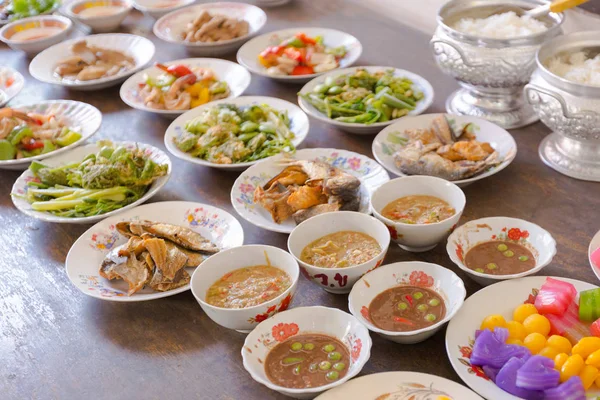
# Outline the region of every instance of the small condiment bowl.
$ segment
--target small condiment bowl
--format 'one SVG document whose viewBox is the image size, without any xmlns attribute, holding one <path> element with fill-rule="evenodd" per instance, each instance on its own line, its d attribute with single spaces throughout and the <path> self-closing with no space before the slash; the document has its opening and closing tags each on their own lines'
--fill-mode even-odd
<svg viewBox="0 0 600 400">
<path fill-rule="evenodd" d="M 456 314 L 463 304 L 466 294 L 464 283 L 455 273 L 448 269 L 436 264 L 417 261 L 408 261 L 385 265 L 363 276 L 354 286 L 349 296 L 349 311 L 370 330 L 389 340 L 403 344 L 411 344 L 423 341 L 435 334 L 438 330 Z M 417 286 L 435 291 L 444 301 L 446 308 L 446 313 L 443 319 L 432 325 L 418 330 L 403 332 L 390 331 L 381 329 L 375 326 L 369 318 L 369 305 L 376 296 L 385 291 L 398 286 Z"/>
<path fill-rule="evenodd" d="M 375 269 L 381 265 L 389 247 L 390 239 L 390 233 L 383 223 L 369 215 L 363 213 L 346 211 L 338 211 L 317 215 L 307 220 L 298 225 L 291 233 L 288 239 L 288 248 L 290 252 L 300 265 L 300 270 L 306 278 L 320 285 L 326 291 L 337 294 L 350 292 L 351 288 L 364 274 Z M 375 257 L 365 263 L 345 268 L 325 268 L 314 266 L 299 259 L 303 249 L 312 242 L 323 236 L 341 231 L 354 231 L 363 233 L 375 239 L 381 248 L 381 252 Z"/>
<path fill-rule="evenodd" d="M 380 186 L 371 197 L 371 206 L 374 216 L 385 224 L 390 232 L 392 240 L 405 250 L 413 252 L 424 252 L 432 249 L 450 233 L 458 222 L 466 204 L 466 199 L 462 190 L 455 184 L 437 177 L 423 176 L 409 176 L 392 180 Z M 454 215 L 440 222 L 428 224 L 408 224 L 386 218 L 381 213 L 384 207 L 396 199 L 411 195 L 426 195 L 433 196 L 445 201 L 456 210 Z"/>
<path fill-rule="evenodd" d="M 5 43 L 14 50 L 25 52 L 28 55 L 34 55 L 47 48 L 64 40 L 72 27 L 72 23 L 70 19 L 62 16 L 47 15 L 45 16 L 38 16 L 22 19 L 8 24 L 0 29 L 0 40 Z M 48 36 L 41 34 L 45 30 L 53 30 Z"/>
<path fill-rule="evenodd" d="M 194 272 L 190 281 L 192 293 L 208 317 L 218 324 L 224 327 L 246 333 L 255 328 L 257 324 L 279 312 L 287 309 L 295 294 L 299 277 L 299 267 L 295 259 L 288 253 L 276 247 L 264 245 L 247 245 L 233 248 L 217 253 L 201 264 Z M 268 264 L 282 270 L 290 276 L 292 283 L 287 289 L 278 296 L 264 303 L 250 307 L 238 309 L 218 307 L 205 302 L 207 292 L 210 286 L 226 274 L 239 268 Z"/>
<path fill-rule="evenodd" d="M 369 359 L 372 342 L 367 329 L 358 319 L 351 315 L 338 309 L 315 306 L 313 307 L 301 307 L 280 313 L 258 325 L 247 337 L 241 351 L 242 355 L 244 368 L 249 372 L 253 379 L 269 388 L 287 396 L 299 399 L 310 399 L 327 390 L 342 384 L 358 374 Z M 301 389 L 286 388 L 272 383 L 267 376 L 265 370 L 265 361 L 268 353 L 279 343 L 298 334 L 321 334 L 333 337 L 345 344 L 350 354 L 351 364 L 346 375 L 339 380 L 323 386 Z"/>
<path fill-rule="evenodd" d="M 134 0 L 133 5 L 136 9 L 145 14 L 150 16 L 151 18 L 158 19 L 171 12 L 194 3 L 196 0 Z"/>
<path fill-rule="evenodd" d="M 77 0 L 68 4 L 65 8 L 65 13 L 70 17 L 81 23 L 90 27 L 95 32 L 101 33 L 114 31 L 118 28 L 129 13 L 133 7 L 132 3 L 128 0 Z M 84 10 L 94 9 L 107 8 L 110 7 L 118 7 L 122 10 L 105 15 L 89 16 L 85 16 L 81 14 Z"/>
<path fill-rule="evenodd" d="M 490 217 L 470 221 L 457 228 L 449 237 L 446 248 L 450 258 L 459 268 L 468 273 L 471 278 L 481 285 L 486 286 L 504 280 L 519 278 L 537 273 L 551 262 L 556 252 L 556 242 L 550 233 L 539 226 L 524 220 L 506 217 Z M 478 244 L 490 241 L 510 241 L 526 247 L 534 255 L 536 263 L 533 269 L 517 274 L 501 275 L 493 275 L 477 272 L 467 267 L 464 263 L 464 257 L 470 249 Z"/>
</svg>

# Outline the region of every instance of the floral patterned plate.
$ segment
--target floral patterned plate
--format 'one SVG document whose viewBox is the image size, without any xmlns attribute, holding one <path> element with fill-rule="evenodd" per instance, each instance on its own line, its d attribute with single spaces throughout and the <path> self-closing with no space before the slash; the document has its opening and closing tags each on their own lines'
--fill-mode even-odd
<svg viewBox="0 0 600 400">
<path fill-rule="evenodd" d="M 462 380 L 471 388 L 487 399 L 517 400 L 519 398 L 505 392 L 494 384 L 486 375 L 481 368 L 470 364 L 470 357 L 475 333 L 480 327 L 482 320 L 490 314 L 502 314 L 507 320 L 511 320 L 514 308 L 527 300 L 532 293 L 536 292 L 546 280 L 547 276 L 536 276 L 500 282 L 480 290 L 467 299 L 460 310 L 449 323 L 446 333 L 446 350 L 452 366 Z M 592 289 L 598 287 L 585 282 L 560 277 L 556 278 L 573 284 L 578 291 Z M 588 390 L 587 395 L 593 394 Z"/>
<path fill-rule="evenodd" d="M 477 282 L 485 286 L 503 280 L 518 278 L 537 273 L 551 262 L 556 252 L 556 242 L 550 233 L 539 226 L 530 222 L 519 219 L 506 217 L 491 217 L 470 221 L 459 227 L 449 236 L 446 248 L 451 260 Z M 477 272 L 467 267 L 464 263 L 464 257 L 469 250 L 476 245 L 488 241 L 508 241 L 520 244 L 530 250 L 535 258 L 536 264 L 532 269 L 521 273 L 508 275 L 493 275 Z"/>
<path fill-rule="evenodd" d="M 5 66 L 0 66 L 0 107 L 4 106 L 21 91 L 24 85 L 24 78 L 19 72 L 12 68 Z"/>
<path fill-rule="evenodd" d="M 283 157 L 279 155 L 255 164 L 240 175 L 233 185 L 231 193 L 231 199 L 233 206 L 240 216 L 256 226 L 275 232 L 290 233 L 297 226 L 291 218 L 280 224 L 274 222 L 269 212 L 253 201 L 253 195 L 257 186 L 263 185 L 282 171 L 283 167 L 278 164 Z M 302 149 L 295 152 L 294 158 L 300 160 L 317 160 L 326 162 L 355 176 L 361 180 L 361 205 L 359 211 L 365 213 L 370 213 L 369 200 L 372 192 L 378 187 L 389 180 L 389 175 L 377 162 L 363 155 L 345 150 L 331 149 Z"/>
<path fill-rule="evenodd" d="M 472 124 L 474 132 L 478 141 L 490 143 L 503 159 L 502 163 L 470 178 L 452 182 L 460 187 L 464 187 L 478 180 L 486 178 L 499 172 L 508 166 L 516 158 L 517 146 L 512 136 L 504 129 L 488 121 L 474 117 L 468 116 L 449 115 L 448 120 L 455 131 L 459 131 L 468 124 Z M 434 118 L 441 114 L 423 114 L 425 115 L 404 117 L 382 130 L 375 138 L 372 145 L 372 150 L 376 160 L 380 163 L 389 171 L 399 176 L 406 176 L 396 166 L 393 155 L 396 151 L 404 145 L 402 132 L 411 129 L 429 129 Z"/>
<path fill-rule="evenodd" d="M 481 397 L 458 383 L 433 375 L 421 373 L 404 371 L 393 371 L 367 375 L 352 380 L 317 397 L 316 400 L 345 400 L 349 399 L 388 400 L 481 400 Z"/>
<path fill-rule="evenodd" d="M 119 222 L 127 220 L 148 220 L 179 225 L 189 228 L 201 234 L 223 250 L 243 245 L 244 235 L 243 230 L 239 222 L 229 213 L 213 206 L 191 202 L 173 201 L 148 204 L 133 208 L 116 216 L 108 218 L 98 223 L 81 235 L 71 248 L 66 259 L 66 271 L 69 278 L 74 285 L 85 294 L 99 299 L 112 301 L 129 302 L 151 300 L 173 295 L 191 289 L 189 284 L 167 292 L 157 292 L 147 287 L 130 296 L 127 295 L 128 284 L 122 280 L 108 280 L 98 275 L 99 268 L 106 254 L 116 247 L 126 243 L 127 239 L 116 231 L 115 225 Z M 191 275 L 195 268 L 186 268 Z"/>
<path fill-rule="evenodd" d="M 600 278 L 600 262 L 595 264 L 592 260 L 592 254 L 595 250 L 600 248 L 600 231 L 598 231 L 592 239 L 589 246 L 588 251 L 588 253 L 589 261 L 593 271 L 597 277 L 599 280 Z"/>
<path fill-rule="evenodd" d="M 372 342 L 367 329 L 353 316 L 340 310 L 318 306 L 312 307 L 301 307 L 281 312 L 262 322 L 247 336 L 241 351 L 244 367 L 256 381 L 287 396 L 300 399 L 312 399 L 318 394 L 332 388 L 340 385 L 358 374 L 369 359 Z M 333 383 L 318 387 L 302 389 L 296 389 L 286 388 L 272 383 L 266 375 L 264 364 L 267 355 L 278 343 L 282 342 L 295 335 L 308 333 L 317 333 L 332 336 L 345 344 L 350 354 L 351 362 L 346 375 Z"/>
</svg>

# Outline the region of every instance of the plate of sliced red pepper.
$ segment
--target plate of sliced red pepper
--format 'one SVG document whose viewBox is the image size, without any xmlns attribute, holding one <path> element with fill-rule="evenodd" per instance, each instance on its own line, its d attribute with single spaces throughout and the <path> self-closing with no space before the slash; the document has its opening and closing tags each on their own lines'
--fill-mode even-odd
<svg viewBox="0 0 600 400">
<path fill-rule="evenodd" d="M 252 39 L 239 49 L 237 56 L 238 62 L 254 73 L 277 80 L 301 83 L 306 82 L 319 75 L 335 69 L 348 67 L 358 60 L 362 52 L 362 47 L 360 43 L 354 36 L 337 30 L 320 28 L 294 28 L 269 33 Z"/>
</svg>

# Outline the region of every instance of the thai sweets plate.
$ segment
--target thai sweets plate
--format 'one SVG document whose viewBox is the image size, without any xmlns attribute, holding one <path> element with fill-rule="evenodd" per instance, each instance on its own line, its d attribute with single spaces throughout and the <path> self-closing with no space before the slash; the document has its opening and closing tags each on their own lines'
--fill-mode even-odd
<svg viewBox="0 0 600 400">
<path fill-rule="evenodd" d="M 126 302 L 151 300 L 173 295 L 190 289 L 190 276 L 197 266 L 214 254 L 243 244 L 244 236 L 241 225 L 232 215 L 221 209 L 201 203 L 174 201 L 148 204 L 136 207 L 101 221 L 86 231 L 72 246 L 66 258 L 66 271 L 71 282 L 85 294 L 103 300 Z"/>
<path fill-rule="evenodd" d="M 23 77 L 19 72 L 12 68 L 5 66 L 0 66 L 0 107 L 4 106 L 7 103 L 13 98 L 22 90 L 25 81 Z"/>
<path fill-rule="evenodd" d="M 231 200 L 234 207 L 240 216 L 255 225 L 274 232 L 290 233 L 298 223 L 318 214 L 340 210 L 351 210 L 370 214 L 369 200 L 372 192 L 378 187 L 389 180 L 387 172 L 373 160 L 360 154 L 344 150 L 330 149 L 303 149 L 297 151 L 292 157 L 279 155 L 256 164 L 240 175 L 232 187 Z"/>
</svg>

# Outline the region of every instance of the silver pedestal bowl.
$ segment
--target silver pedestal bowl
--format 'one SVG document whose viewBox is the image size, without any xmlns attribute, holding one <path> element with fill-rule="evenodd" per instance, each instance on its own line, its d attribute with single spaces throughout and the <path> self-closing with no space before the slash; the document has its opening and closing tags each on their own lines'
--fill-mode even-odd
<svg viewBox="0 0 600 400">
<path fill-rule="evenodd" d="M 581 180 L 600 181 L 600 86 L 585 85 L 569 81 L 550 72 L 547 67 L 548 60 L 557 56 L 582 51 L 592 54 L 600 54 L 600 30 L 575 33 L 555 38 L 541 47 L 536 58 L 537 66 L 530 83 L 525 88 L 526 97 L 544 124 L 554 132 L 544 138 L 539 147 L 539 155 L 547 165 L 564 174 Z"/>
<path fill-rule="evenodd" d="M 532 108 L 525 100 L 522 87 L 529 82 L 531 75 L 536 68 L 535 55 L 542 43 L 549 39 L 561 34 L 562 14 L 551 14 L 540 19 L 548 26 L 548 30 L 537 34 L 511 39 L 497 39 L 481 37 L 460 32 L 450 27 L 461 18 L 484 18 L 500 12 L 504 12 L 506 8 L 527 10 L 546 3 L 543 0 L 451 0 L 438 10 L 438 27 L 430 43 L 436 62 L 444 73 L 456 79 L 462 87 L 447 99 L 446 108 L 449 113 L 474 116 L 486 119 L 507 129 L 521 127 L 537 121 L 538 117 Z"/>
</svg>

